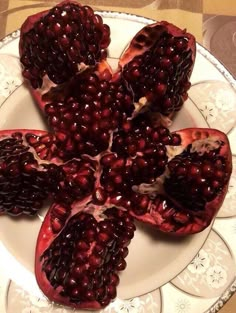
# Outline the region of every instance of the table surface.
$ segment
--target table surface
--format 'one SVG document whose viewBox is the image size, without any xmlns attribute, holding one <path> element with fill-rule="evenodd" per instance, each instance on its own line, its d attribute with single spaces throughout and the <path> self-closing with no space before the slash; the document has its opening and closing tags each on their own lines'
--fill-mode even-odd
<svg viewBox="0 0 236 313">
<path fill-rule="evenodd" d="M 183 28 L 187 28 L 187 30 L 195 35 L 196 39 L 212 52 L 226 67 L 236 78 L 236 4 L 235 0 L 213 0 L 190 0 L 186 1 L 182 0 L 111 0 L 84 0 L 83 3 L 91 6 L 95 9 L 126 12 L 148 17 L 157 20 L 167 20 Z M 31 14 L 48 8 L 60 1 L 34 0 L 0 0 L 0 39 L 15 30 L 18 29 L 26 17 Z M 236 293 L 224 306 L 219 312 L 222 313 L 236 313 Z"/>
</svg>

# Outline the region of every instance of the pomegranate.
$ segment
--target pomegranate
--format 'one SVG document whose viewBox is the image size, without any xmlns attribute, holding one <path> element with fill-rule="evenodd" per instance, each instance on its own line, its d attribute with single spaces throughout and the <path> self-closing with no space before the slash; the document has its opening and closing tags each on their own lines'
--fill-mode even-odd
<svg viewBox="0 0 236 313">
<path fill-rule="evenodd" d="M 23 75 L 30 83 L 29 88 L 46 117 L 51 131 L 27 130 L 1 131 L 0 136 L 0 213 L 15 215 L 33 215 L 42 207 L 44 200 L 50 199 L 52 204 L 42 224 L 37 241 L 35 264 L 35 275 L 40 288 L 50 300 L 75 308 L 98 309 L 107 306 L 116 296 L 116 288 L 119 282 L 119 272 L 125 269 L 128 246 L 134 235 L 135 228 L 134 219 L 151 225 L 158 230 L 169 234 L 184 235 L 200 232 L 212 222 L 225 197 L 232 168 L 231 152 L 227 136 L 216 129 L 184 129 L 171 133 L 166 126 L 185 102 L 190 84 L 189 80 L 195 59 L 195 41 L 192 35 L 167 22 L 159 22 L 144 27 L 134 38 L 120 59 L 118 69 L 113 73 L 106 61 L 108 47 L 110 40 L 109 28 L 93 10 L 74 1 L 65 1 L 52 9 L 29 17 L 22 26 L 19 50 L 23 69 Z"/>
<path fill-rule="evenodd" d="M 61 158 L 66 159 L 70 159 L 71 157 L 83 154 L 88 154 L 91 156 L 95 156 L 108 148 L 111 137 L 111 132 L 120 127 L 123 121 L 132 116 L 134 110 L 133 95 L 123 78 L 118 75 L 113 76 L 107 73 L 104 78 L 103 72 L 94 71 L 87 69 L 70 81 L 69 88 L 66 85 L 66 90 L 62 92 L 58 90 L 54 93 L 55 89 L 50 91 L 44 95 L 43 99 L 50 98 L 51 102 L 40 102 L 47 119 L 50 126 L 56 133 L 60 144 Z"/>
<path fill-rule="evenodd" d="M 46 74 L 54 84 L 60 84 L 68 80 L 86 65 L 94 65 L 96 62 L 106 58 L 106 49 L 110 42 L 110 30 L 108 26 L 104 24 L 101 17 L 93 12 L 92 8 L 88 6 L 82 6 L 75 1 L 66 1 L 62 2 L 55 7 L 48 11 L 41 12 L 27 18 L 22 26 L 21 31 L 20 45 L 19 46 L 22 64 L 24 65 L 23 76 L 30 80 L 31 85 L 35 88 L 41 87 L 43 83 L 43 79 Z"/>
<path fill-rule="evenodd" d="M 4 131 L 0 131 L 0 181 L 1 185 L 0 198 L 0 213 L 5 213 L 15 216 L 23 214 L 30 215 L 35 215 L 39 209 L 43 206 L 44 201 L 51 195 L 56 200 L 69 204 L 73 202 L 75 198 L 82 199 L 89 195 L 93 188 L 95 180 L 95 169 L 93 164 L 89 160 L 73 159 L 64 164 L 57 156 L 57 148 L 55 142 L 55 136 L 44 131 L 12 130 Z"/>
<path fill-rule="evenodd" d="M 36 277 L 39 285 L 48 298 L 62 304 L 77 308 L 98 309 L 107 305 L 116 297 L 116 288 L 119 283 L 119 277 L 117 273 L 125 269 L 126 265 L 125 258 L 128 253 L 128 245 L 133 237 L 135 228 L 132 217 L 126 212 L 113 207 L 109 208 L 103 213 L 103 207 L 90 203 L 89 205 L 82 205 L 79 209 L 78 205 L 71 210 L 60 204 L 54 204 L 49 211 L 39 234 L 36 253 L 36 260 L 35 267 Z M 56 218 L 59 219 L 61 227 L 55 230 L 52 226 Z M 98 208 L 98 214 L 95 219 L 93 215 Z"/>
<path fill-rule="evenodd" d="M 193 68 L 196 52 L 195 38 L 190 34 L 167 22 L 163 21 L 148 25 L 138 32 L 131 41 L 128 47 L 120 59 L 119 64 L 126 80 L 131 86 L 134 92 L 134 101 L 140 103 L 141 108 L 145 105 L 148 110 L 159 117 L 159 122 L 167 126 L 170 124 L 170 120 L 176 111 L 180 110 L 184 102 L 187 98 L 187 92 L 191 85 L 189 79 Z"/>
</svg>

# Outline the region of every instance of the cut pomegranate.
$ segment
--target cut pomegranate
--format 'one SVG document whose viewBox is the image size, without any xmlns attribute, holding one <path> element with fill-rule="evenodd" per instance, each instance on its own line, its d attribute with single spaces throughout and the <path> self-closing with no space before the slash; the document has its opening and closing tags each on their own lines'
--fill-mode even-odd
<svg viewBox="0 0 236 313">
<path fill-rule="evenodd" d="M 133 218 L 156 227 L 160 231 L 177 235 L 185 235 L 200 232 L 212 222 L 225 197 L 232 168 L 231 152 L 226 135 L 215 129 L 185 129 L 172 133 L 165 127 L 187 98 L 187 91 L 190 86 L 189 80 L 195 59 L 195 41 L 193 36 L 165 21 L 144 27 L 134 38 L 120 60 L 118 69 L 114 74 L 106 61 L 106 50 L 109 44 L 109 28 L 92 9 L 72 1 L 64 1 L 51 10 L 39 13 L 28 18 L 21 28 L 20 53 L 24 77 L 29 80 L 33 88 L 32 93 L 44 113 L 53 133 L 24 130 L 0 132 L 0 213 L 15 215 L 26 214 L 33 215 L 42 207 L 43 201 L 49 197 L 53 202 L 42 225 L 37 242 L 35 265 L 36 278 L 41 289 L 50 300 L 76 308 L 97 309 L 107 306 L 116 296 L 116 288 L 119 282 L 118 273 L 125 269 L 129 243 L 133 237 L 135 228 Z"/>
<path fill-rule="evenodd" d="M 94 65 L 99 61 L 107 57 L 106 49 L 110 42 L 110 30 L 108 25 L 103 24 L 102 18 L 93 12 L 92 8 L 88 6 L 83 6 L 75 1 L 63 1 L 55 7 L 48 11 L 41 12 L 27 18 L 21 28 L 21 35 L 19 47 L 20 49 L 21 61 L 24 66 L 23 75 L 25 78 L 29 79 L 33 88 L 38 88 L 42 86 L 46 74 L 52 82 L 56 84 L 60 84 L 68 80 L 86 65 Z"/>
<path fill-rule="evenodd" d="M 119 64 L 123 72 L 124 77 L 131 86 L 135 94 L 134 101 L 140 104 L 141 108 L 145 105 L 146 108 L 157 115 L 161 114 L 159 121 L 166 126 L 168 126 L 170 117 L 171 119 L 175 112 L 179 111 L 187 97 L 187 92 L 191 85 L 189 80 L 191 75 L 195 59 L 196 51 L 196 46 L 195 39 L 192 35 L 170 23 L 164 21 L 157 23 L 148 25 L 138 32 L 131 41 L 127 49 L 121 57 Z"/>
<path fill-rule="evenodd" d="M 71 89 L 70 79 L 79 73 L 87 67 L 92 67 L 103 64 L 108 72 L 112 72 L 106 61 L 106 49 L 110 42 L 109 27 L 103 23 L 102 18 L 93 12 L 91 8 L 72 1 L 65 1 L 50 10 L 42 12 L 29 17 L 21 27 L 20 51 L 21 61 L 24 67 L 23 76 L 30 81 L 34 89 L 33 95 L 41 107 L 52 100 L 48 94 L 43 100 L 42 95 L 48 92 L 52 86 L 64 86 L 53 92 L 69 94 Z M 120 59 L 117 73 L 122 75 L 134 94 L 135 111 L 144 110 L 151 111 L 158 123 L 166 126 L 170 124 L 175 112 L 179 111 L 187 97 L 187 92 L 190 87 L 190 78 L 195 60 L 196 48 L 195 38 L 190 34 L 167 22 L 159 22 L 146 26 L 135 35 L 129 46 Z M 92 89 L 78 90 L 78 92 L 86 92 L 94 101 L 94 93 L 99 95 L 101 91 L 106 92 L 99 84 L 87 85 Z M 83 99 L 79 99 L 82 106 L 88 104 L 88 100 L 85 96 Z M 77 79 L 78 87 L 81 79 Z M 116 98 L 110 98 L 115 102 Z M 123 96 L 127 93 L 123 92 Z"/>
<path fill-rule="evenodd" d="M 169 159 L 165 172 L 157 178 L 155 182 L 151 184 L 141 184 L 132 189 L 136 191 L 136 207 L 132 208 L 131 214 L 141 221 L 150 223 L 158 227 L 162 232 L 171 232 L 182 235 L 199 232 L 206 228 L 212 221 L 222 204 L 226 195 L 230 176 L 232 171 L 232 158 L 228 140 L 226 136 L 218 130 L 212 129 L 193 129 L 189 128 L 175 132 L 174 134 L 180 136 L 182 142 L 180 147 L 167 147 Z M 147 201 L 147 195 L 153 199 L 152 201 Z M 140 192 L 143 196 L 138 195 Z M 140 205 L 144 202 L 145 205 Z"/>
<path fill-rule="evenodd" d="M 88 205 L 79 205 L 78 204 L 70 210 L 64 207 L 60 204 L 54 204 L 49 211 L 42 226 L 38 239 L 35 266 L 36 278 L 40 287 L 50 300 L 66 305 L 77 308 L 98 309 L 107 305 L 116 297 L 116 288 L 119 282 L 119 278 L 117 273 L 125 269 L 126 265 L 125 258 L 128 253 L 128 245 L 134 234 L 135 228 L 132 218 L 125 212 L 112 207 L 103 213 L 103 207 L 98 207 L 92 203 Z M 55 219 L 59 220 L 61 228 L 55 230 L 54 226 Z"/>
<path fill-rule="evenodd" d="M 50 126 L 55 132 L 60 144 L 61 158 L 66 159 L 83 154 L 87 154 L 94 156 L 109 148 L 111 137 L 111 132 L 121 126 L 122 122 L 132 115 L 134 110 L 133 99 L 133 95 L 126 83 L 119 75 L 113 77 L 108 73 L 104 76 L 104 72 L 94 71 L 88 69 L 71 80 L 65 91 L 58 90 L 54 93 L 52 90 L 48 93 L 44 95 L 43 99 L 49 98 L 54 100 L 50 102 L 40 101 L 41 107 L 44 111 Z"/>
<path fill-rule="evenodd" d="M 0 131 L 0 183 L 1 187 L 0 194 L 0 213 L 6 213 L 13 216 L 24 214 L 31 215 L 35 215 L 43 205 L 44 201 L 51 195 L 55 200 L 70 204 L 76 199 L 83 199 L 91 193 L 94 187 L 95 178 L 94 173 L 95 169 L 93 164 L 87 160 L 74 159 L 64 163 L 57 157 L 58 153 L 55 136 L 44 131 L 10 130 L 10 131 Z"/>
</svg>

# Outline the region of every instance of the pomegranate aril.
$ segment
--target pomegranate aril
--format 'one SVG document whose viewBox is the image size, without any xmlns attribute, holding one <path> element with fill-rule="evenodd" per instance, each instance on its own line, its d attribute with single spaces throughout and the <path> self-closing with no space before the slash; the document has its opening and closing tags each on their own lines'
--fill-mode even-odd
<svg viewBox="0 0 236 313">
<path fill-rule="evenodd" d="M 118 275 L 114 273 L 110 275 L 110 282 L 109 280 L 110 285 L 114 286 L 118 286 L 120 280 Z M 126 257 L 125 255 L 124 257 Z"/>
<path fill-rule="evenodd" d="M 88 260 L 90 267 L 95 269 L 101 267 L 103 265 L 103 261 L 102 258 L 97 256 L 91 255 Z"/>
<path fill-rule="evenodd" d="M 106 218 L 104 221 L 97 222 L 93 216 L 87 213 L 79 213 L 74 215 L 68 220 L 66 225 L 57 237 L 51 242 L 50 247 L 43 254 L 40 261 L 41 265 L 41 270 L 45 271 L 45 273 L 53 292 L 54 288 L 60 287 L 62 296 L 68 297 L 70 302 L 97 301 L 102 307 L 104 302 L 108 302 L 116 296 L 116 286 L 120 282 L 116 272 L 124 269 L 126 264 L 124 260 L 129 251 L 121 245 L 117 246 L 113 240 L 121 242 L 118 237 L 116 240 L 113 235 L 113 229 L 123 231 L 124 233 L 134 232 L 135 226 L 131 227 L 132 222 L 132 218 L 128 216 L 126 212 L 119 212 L 115 207 L 104 211 Z M 63 249 L 58 250 L 62 245 L 66 247 L 70 244 L 71 250 L 70 254 L 63 255 Z M 85 232 L 94 231 L 95 227 L 97 231 L 97 235 L 93 237 L 93 241 L 91 241 L 91 237 L 88 233 L 84 236 Z M 66 275 L 63 268 L 67 268 L 67 273 Z M 124 222 L 120 225 L 120 219 Z M 101 245 L 98 241 L 102 239 Z M 109 240 L 108 234 L 111 238 Z"/>
</svg>

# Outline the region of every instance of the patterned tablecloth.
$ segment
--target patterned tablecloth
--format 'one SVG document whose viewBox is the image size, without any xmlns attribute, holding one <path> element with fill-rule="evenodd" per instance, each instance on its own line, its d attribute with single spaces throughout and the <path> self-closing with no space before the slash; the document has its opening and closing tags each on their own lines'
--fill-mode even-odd
<svg viewBox="0 0 236 313">
<path fill-rule="evenodd" d="M 186 28 L 196 36 L 198 42 L 202 44 L 217 57 L 235 77 L 236 75 L 236 4 L 235 0 L 185 0 L 112 0 L 84 0 L 83 3 L 91 6 L 95 9 L 102 10 L 126 12 L 158 20 L 167 20 L 176 24 L 182 28 Z M 59 1 L 41 0 L 0 0 L 0 39 L 19 28 L 26 16 L 38 11 L 49 8 Z M 236 293 L 224 306 L 219 312 L 222 313 L 236 313 Z M 199 261 L 204 260 L 203 267 L 207 261 L 207 252 L 202 250 L 198 257 Z M 187 303 L 179 303 L 179 312 L 191 312 L 187 310 Z M 190 272 L 196 270 L 193 263 L 191 268 L 189 268 Z M 214 246 L 214 237 L 212 243 Z M 5 277 L 0 277 L 1 280 Z M 135 307 L 135 302 L 132 306 Z M 30 311 L 24 311 L 25 313 Z"/>
</svg>

